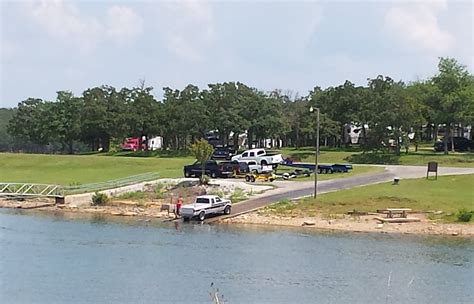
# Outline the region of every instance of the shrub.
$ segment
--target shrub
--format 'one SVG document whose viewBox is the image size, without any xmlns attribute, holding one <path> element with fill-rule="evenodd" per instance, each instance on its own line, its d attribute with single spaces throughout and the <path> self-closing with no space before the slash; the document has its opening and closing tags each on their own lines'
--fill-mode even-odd
<svg viewBox="0 0 474 304">
<path fill-rule="evenodd" d="M 109 199 L 107 195 L 105 193 L 101 193 L 97 192 L 92 196 L 92 199 L 93 205 L 103 205 L 107 203 Z"/>
<path fill-rule="evenodd" d="M 457 217 L 459 221 L 465 222 L 469 222 L 471 220 L 473 212 L 472 211 L 468 211 L 465 209 L 460 209 L 459 211 L 458 209 Z"/>
<path fill-rule="evenodd" d="M 246 198 L 246 194 L 244 193 L 243 189 L 239 188 L 235 188 L 234 192 L 231 194 L 230 198 L 233 203 L 236 202 L 244 200 Z"/>
<path fill-rule="evenodd" d="M 124 193 L 118 196 L 119 199 L 139 200 L 142 200 L 147 198 L 147 193 L 142 191 L 137 191 L 133 192 L 130 192 Z"/>
</svg>

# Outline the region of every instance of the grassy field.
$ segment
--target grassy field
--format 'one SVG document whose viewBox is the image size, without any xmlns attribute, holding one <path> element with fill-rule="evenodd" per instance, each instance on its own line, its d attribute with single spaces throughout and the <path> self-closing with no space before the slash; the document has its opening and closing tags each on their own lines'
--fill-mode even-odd
<svg viewBox="0 0 474 304">
<path fill-rule="evenodd" d="M 0 181 L 7 182 L 29 182 L 59 184 L 66 186 L 99 182 L 112 180 L 138 174 L 150 172 L 157 172 L 160 177 L 182 177 L 182 170 L 183 166 L 194 162 L 193 157 L 159 157 L 155 156 L 145 157 L 129 157 L 130 153 L 125 156 L 109 156 L 101 154 L 89 155 L 52 155 L 30 154 L 17 154 L 1 153 L 0 158 Z M 346 174 L 319 174 L 319 180 L 348 177 L 360 174 L 384 171 L 382 167 L 358 166 Z M 292 180 L 304 181 L 313 180 L 312 176 Z M 279 173 L 284 172 L 279 169 Z"/>
<path fill-rule="evenodd" d="M 342 214 L 352 210 L 374 212 L 378 209 L 404 207 L 419 211 L 441 210 L 445 213 L 439 217 L 449 221 L 455 220 L 454 214 L 460 209 L 474 210 L 474 175 L 442 176 L 435 180 L 418 179 L 410 180 L 403 180 L 398 186 L 387 183 L 362 187 L 323 194 L 318 197 L 317 201 L 311 198 L 305 199 L 295 203 L 289 202 L 281 202 L 266 209 L 270 212 L 278 214 L 297 214 L 310 215 L 321 214 L 325 215 Z"/>
<path fill-rule="evenodd" d="M 185 164 L 190 164 L 195 160 L 191 157 L 167 158 L 151 157 L 147 158 L 131 157 L 118 157 L 99 155 L 92 155 L 88 156 L 84 155 L 53 155 L 0 153 L 0 181 L 7 182 L 24 182 L 51 183 L 65 185 L 69 185 L 91 183 L 111 180 L 148 172 L 158 172 L 160 177 L 179 177 L 183 176 L 182 169 Z"/>
<path fill-rule="evenodd" d="M 428 149 L 421 149 L 417 152 L 411 151 L 407 154 L 403 153 L 399 157 L 394 154 L 376 153 L 363 153 L 357 150 L 349 151 L 329 151 L 321 150 L 319 162 L 323 163 L 343 163 L 366 164 L 380 164 L 403 165 L 425 165 L 431 161 L 438 162 L 440 166 L 465 167 L 474 167 L 474 153 L 452 153 L 445 155 L 442 153 L 436 153 Z M 314 147 L 308 147 L 297 149 L 282 149 L 281 151 L 284 156 L 300 162 L 305 162 L 314 163 Z"/>
</svg>

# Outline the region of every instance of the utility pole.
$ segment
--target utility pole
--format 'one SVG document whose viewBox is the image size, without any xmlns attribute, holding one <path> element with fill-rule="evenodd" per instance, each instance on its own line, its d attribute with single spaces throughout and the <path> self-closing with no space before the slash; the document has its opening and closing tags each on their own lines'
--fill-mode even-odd
<svg viewBox="0 0 474 304">
<path fill-rule="evenodd" d="M 310 110 L 311 114 L 312 113 L 316 110 L 316 117 L 317 121 L 316 132 L 316 140 L 315 161 L 314 182 L 314 194 L 313 196 L 316 200 L 317 196 L 317 191 L 318 175 L 319 155 L 319 141 L 320 121 L 320 109 L 318 108 L 313 108 L 311 105 Z"/>
</svg>

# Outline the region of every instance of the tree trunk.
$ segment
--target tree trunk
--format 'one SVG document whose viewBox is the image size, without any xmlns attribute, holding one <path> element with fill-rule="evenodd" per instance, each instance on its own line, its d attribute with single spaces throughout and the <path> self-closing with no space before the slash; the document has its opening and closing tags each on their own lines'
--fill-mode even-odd
<svg viewBox="0 0 474 304">
<path fill-rule="evenodd" d="M 248 149 L 251 149 L 252 147 L 252 137 L 253 135 L 251 131 L 248 131 L 247 140 Z"/>
<path fill-rule="evenodd" d="M 444 154 L 447 155 L 448 153 L 448 146 L 449 130 L 450 128 L 448 124 L 446 124 L 445 133 L 443 140 L 444 146 Z"/>
<path fill-rule="evenodd" d="M 73 140 L 71 140 L 73 139 L 69 140 L 68 147 L 68 152 L 69 154 L 73 154 L 74 150 L 73 152 Z"/>
<path fill-rule="evenodd" d="M 453 123 L 453 128 L 452 128 L 450 133 L 451 145 L 451 151 L 454 152 L 455 152 L 454 141 L 454 129 L 455 127 Z"/>
<path fill-rule="evenodd" d="M 363 124 L 362 127 L 362 139 L 363 137 L 362 143 L 359 143 L 360 146 L 362 146 L 364 151 L 365 151 L 367 142 L 367 137 L 366 133 L 365 124 Z M 360 140 L 360 135 L 359 138 Z"/>
</svg>

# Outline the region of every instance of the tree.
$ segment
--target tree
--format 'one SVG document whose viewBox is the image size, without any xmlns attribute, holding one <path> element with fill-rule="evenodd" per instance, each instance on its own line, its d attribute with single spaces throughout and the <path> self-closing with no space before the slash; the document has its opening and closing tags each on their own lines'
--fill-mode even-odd
<svg viewBox="0 0 474 304">
<path fill-rule="evenodd" d="M 437 98 L 438 103 L 435 106 L 435 110 L 438 116 L 438 120 L 442 122 L 445 126 L 444 147 L 445 145 L 444 153 L 448 155 L 448 138 L 453 136 L 453 129 L 456 123 L 467 123 L 472 122 L 473 113 L 474 93 L 472 77 L 467 70 L 466 66 L 461 65 L 454 58 L 440 58 L 438 66 L 439 73 L 431 79 L 433 83 L 438 90 L 439 98 Z M 454 150 L 454 141 L 452 140 L 452 145 L 451 149 Z"/>
<path fill-rule="evenodd" d="M 54 121 L 55 129 L 54 134 L 57 140 L 63 144 L 63 150 L 67 150 L 69 154 L 73 154 L 73 142 L 79 139 L 81 132 L 81 114 L 83 110 L 83 99 L 74 96 L 71 92 L 65 91 L 59 91 L 57 97 L 57 101 L 54 105 L 54 109 L 56 120 Z"/>
<path fill-rule="evenodd" d="M 82 118 L 82 130 L 81 139 L 89 143 L 92 150 L 95 151 L 100 147 L 105 151 L 109 151 L 111 137 L 123 139 L 128 133 L 127 119 L 129 111 L 125 102 L 125 93 L 126 89 L 123 89 L 118 93 L 114 87 L 106 86 L 91 88 L 83 92 L 84 108 Z"/>
<path fill-rule="evenodd" d="M 213 148 L 206 140 L 202 139 L 201 139 L 192 144 L 190 148 L 190 149 L 193 154 L 201 165 L 201 173 L 200 180 L 202 184 L 204 180 L 205 170 L 205 164 L 210 158 L 212 154 L 214 149 Z"/>
<path fill-rule="evenodd" d="M 50 143 L 53 139 L 56 128 L 53 124 L 56 120 L 55 114 L 53 110 L 53 106 L 51 102 L 46 102 L 40 99 L 34 98 L 28 98 L 28 99 L 18 104 L 17 110 L 7 126 L 8 133 L 12 135 L 40 145 L 45 145 Z"/>
<path fill-rule="evenodd" d="M 135 137 L 139 137 L 139 142 L 138 149 L 141 150 L 142 142 L 142 138 L 149 139 L 151 135 L 154 135 L 160 132 L 159 122 L 160 114 L 159 115 L 160 105 L 155 99 L 151 93 L 153 89 L 151 86 L 146 88 L 140 87 L 141 88 L 126 89 L 122 89 L 121 93 L 124 97 L 128 106 L 126 119 L 130 134 Z"/>
</svg>

